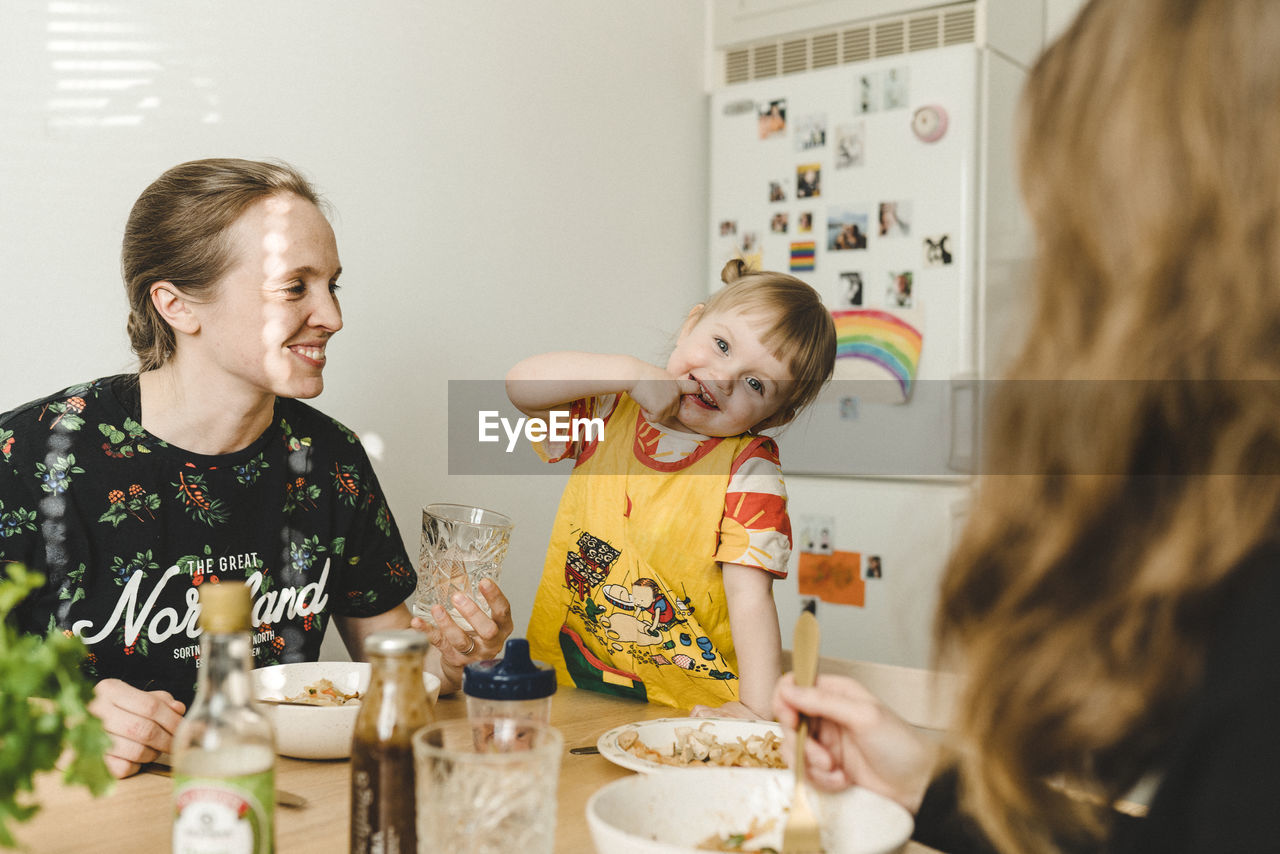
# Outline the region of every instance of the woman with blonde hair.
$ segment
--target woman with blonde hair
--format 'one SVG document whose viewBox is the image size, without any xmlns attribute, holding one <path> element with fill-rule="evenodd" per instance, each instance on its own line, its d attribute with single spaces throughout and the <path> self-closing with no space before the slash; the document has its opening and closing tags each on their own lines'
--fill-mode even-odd
<svg viewBox="0 0 1280 854">
<path fill-rule="evenodd" d="M 948 851 L 1262 851 L 1280 847 L 1280 740 L 1274 730 L 1280 715 L 1280 631 L 1280 476 L 1280 107 L 1280 5 L 1272 0 L 1094 0 L 1034 67 L 1023 102 L 1022 185 L 1038 237 L 1037 310 L 1027 343 L 992 404 L 982 479 L 965 533 L 946 569 L 936 627 L 941 663 L 964 674 L 952 748 L 940 754 L 855 682 L 827 677 L 806 691 L 784 678 L 775 694 L 775 710 L 788 725 L 801 713 L 820 718 L 808 752 L 814 784 L 828 788 L 856 783 L 880 790 L 917 812 L 917 839 Z M 1111 808 L 1144 779 L 1155 785 L 1147 817 L 1131 820 Z"/>
</svg>

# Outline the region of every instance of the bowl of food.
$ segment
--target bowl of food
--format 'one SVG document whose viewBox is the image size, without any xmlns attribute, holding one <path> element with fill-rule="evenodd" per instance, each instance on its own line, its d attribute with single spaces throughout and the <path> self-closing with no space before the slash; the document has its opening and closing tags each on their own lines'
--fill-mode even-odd
<svg viewBox="0 0 1280 854">
<path fill-rule="evenodd" d="M 349 757 L 355 721 L 370 678 L 370 665 L 366 662 L 324 661 L 291 663 L 268 666 L 252 670 L 252 689 L 260 708 L 272 722 L 275 731 L 276 749 L 280 755 L 305 759 L 328 759 Z M 429 700 L 434 703 L 439 696 L 440 682 L 436 676 L 424 671 L 423 678 Z"/>
<path fill-rule="evenodd" d="M 795 779 L 789 771 L 730 768 L 707 768 L 696 774 L 670 770 L 628 776 L 601 787 L 589 800 L 585 811 L 596 852 L 612 854 L 692 854 L 699 851 L 746 851 L 779 850 Z M 904 849 L 913 828 L 913 818 L 905 808 L 867 789 L 853 787 L 837 793 L 809 792 L 809 800 L 821 826 L 825 854 L 893 854 Z"/>
</svg>

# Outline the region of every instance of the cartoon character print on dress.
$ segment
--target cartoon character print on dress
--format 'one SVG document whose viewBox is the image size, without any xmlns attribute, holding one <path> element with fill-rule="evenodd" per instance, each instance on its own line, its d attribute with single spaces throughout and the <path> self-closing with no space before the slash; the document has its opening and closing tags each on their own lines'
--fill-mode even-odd
<svg viewBox="0 0 1280 854">
<path fill-rule="evenodd" d="M 580 600 L 586 601 L 588 609 L 596 613 L 604 612 L 602 608 L 587 600 L 587 593 L 592 589 L 602 584 L 608 572 L 621 553 L 606 542 L 583 530 L 577 541 L 577 551 L 566 553 L 565 582 Z"/>
<path fill-rule="evenodd" d="M 637 575 L 618 562 L 623 552 L 585 530 L 577 539 L 578 551 L 567 554 L 563 586 L 571 593 L 564 624 L 561 628 L 561 646 L 574 681 L 584 688 L 583 679 L 598 691 L 602 680 L 611 686 L 603 690 L 643 698 L 643 678 L 624 662 L 657 667 L 674 666 L 686 671 L 690 677 L 726 681 L 737 678 L 715 646 L 690 619 L 695 609 L 689 599 L 666 590 L 659 581 L 647 575 Z M 609 662 L 591 651 L 591 646 L 606 652 Z M 589 635 L 595 644 L 585 642 Z"/>
</svg>

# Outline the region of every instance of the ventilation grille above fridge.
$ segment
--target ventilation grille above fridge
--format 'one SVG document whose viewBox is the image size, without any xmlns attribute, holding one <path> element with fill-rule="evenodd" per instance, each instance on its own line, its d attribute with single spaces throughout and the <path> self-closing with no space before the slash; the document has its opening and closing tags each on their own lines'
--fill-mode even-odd
<svg viewBox="0 0 1280 854">
<path fill-rule="evenodd" d="M 729 84 L 798 73 L 843 64 L 973 42 L 976 37 L 976 3 L 971 0 L 926 12 L 894 17 L 793 37 L 765 41 L 734 47 L 723 52 L 724 83 Z"/>
</svg>

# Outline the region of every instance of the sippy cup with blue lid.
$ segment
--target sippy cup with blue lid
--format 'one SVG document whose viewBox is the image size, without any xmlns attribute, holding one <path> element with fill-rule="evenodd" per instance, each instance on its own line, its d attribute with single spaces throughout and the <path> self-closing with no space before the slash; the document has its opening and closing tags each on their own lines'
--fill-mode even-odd
<svg viewBox="0 0 1280 854">
<path fill-rule="evenodd" d="M 489 717 L 530 718 L 549 723 L 552 697 L 556 689 L 556 672 L 550 664 L 531 660 L 527 638 L 512 637 L 507 640 L 502 658 L 465 665 L 462 688 L 470 718 Z"/>
</svg>

